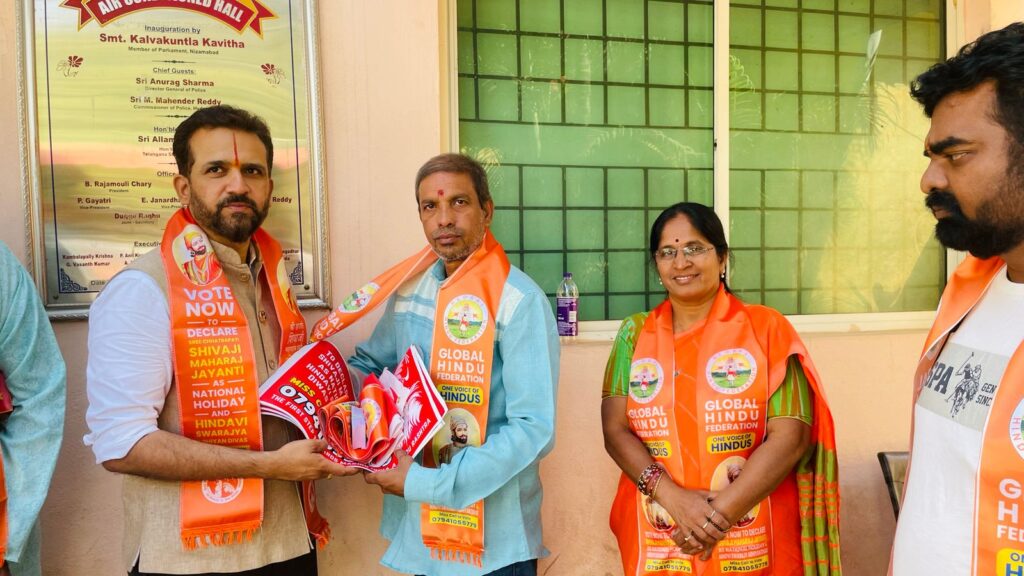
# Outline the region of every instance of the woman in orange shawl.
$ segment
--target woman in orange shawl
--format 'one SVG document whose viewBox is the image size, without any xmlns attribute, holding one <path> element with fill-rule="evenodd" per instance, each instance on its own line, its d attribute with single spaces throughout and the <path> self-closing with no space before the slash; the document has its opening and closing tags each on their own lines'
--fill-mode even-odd
<svg viewBox="0 0 1024 576">
<path fill-rule="evenodd" d="M 623 472 L 611 513 L 611 527 L 618 540 L 625 575 L 665 574 L 839 575 L 838 484 L 832 419 L 810 360 L 796 332 L 781 314 L 767 307 L 744 304 L 730 293 L 725 281 L 728 248 L 721 222 L 709 207 L 693 203 L 679 203 L 665 210 L 654 223 L 650 237 L 650 255 L 669 297 L 651 312 L 635 314 L 622 322 L 606 371 L 601 415 L 606 449 Z"/>
</svg>

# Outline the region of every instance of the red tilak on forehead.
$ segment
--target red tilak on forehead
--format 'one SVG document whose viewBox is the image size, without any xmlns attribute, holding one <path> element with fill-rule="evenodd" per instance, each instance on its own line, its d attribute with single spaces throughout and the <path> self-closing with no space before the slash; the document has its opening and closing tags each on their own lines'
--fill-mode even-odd
<svg viewBox="0 0 1024 576">
<path fill-rule="evenodd" d="M 234 158 L 234 166 L 239 167 L 240 165 L 238 153 L 237 142 L 236 137 L 234 133 L 232 133 L 233 144 Z"/>
<path fill-rule="evenodd" d="M 437 192 L 439 197 L 443 197 L 444 195 L 444 190 L 439 188 Z"/>
</svg>

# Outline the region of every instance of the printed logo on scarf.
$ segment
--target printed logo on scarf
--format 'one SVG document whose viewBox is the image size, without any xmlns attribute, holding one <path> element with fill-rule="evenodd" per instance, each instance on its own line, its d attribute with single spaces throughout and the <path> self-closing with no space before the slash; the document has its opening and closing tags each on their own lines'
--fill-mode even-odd
<svg viewBox="0 0 1024 576">
<path fill-rule="evenodd" d="M 202 493 L 205 498 L 211 502 L 217 504 L 225 504 L 232 501 L 241 494 L 244 482 L 243 478 L 232 478 L 228 479 L 208 480 L 202 480 Z"/>
<path fill-rule="evenodd" d="M 663 532 L 671 532 L 676 528 L 676 523 L 667 510 L 651 498 L 645 495 L 641 495 L 643 512 L 648 523 L 656 530 Z"/>
<path fill-rule="evenodd" d="M 358 312 L 368 305 L 372 297 L 380 288 L 376 283 L 370 282 L 349 295 L 340 306 L 344 311 L 351 312 Z"/>
<path fill-rule="evenodd" d="M 710 386 L 718 392 L 728 394 L 738 394 L 744 391 L 754 382 L 757 372 L 756 362 L 750 352 L 741 348 L 721 351 L 711 356 L 706 367 L 706 378 Z"/>
<path fill-rule="evenodd" d="M 454 297 L 445 309 L 444 314 L 444 330 L 449 339 L 460 345 L 467 345 L 477 340 L 483 333 L 488 321 L 486 305 L 481 299 L 469 294 Z"/>
<path fill-rule="evenodd" d="M 631 365 L 629 380 L 629 394 L 637 403 L 646 403 L 651 401 L 660 391 L 663 385 L 664 373 L 659 363 L 654 358 L 643 358 L 635 360 Z"/>
<path fill-rule="evenodd" d="M 1022 399 L 1015 409 L 1010 419 L 1010 423 L 1009 434 L 1012 443 L 1019 456 L 1024 459 L 1024 399 Z"/>
<path fill-rule="evenodd" d="M 291 280 L 288 273 L 288 264 L 284 257 L 279 261 L 276 273 L 277 277 L 277 284 L 281 293 L 282 298 L 284 302 L 289 308 L 293 314 L 300 315 L 301 313 L 298 307 L 297 300 L 292 289 Z"/>
<path fill-rule="evenodd" d="M 200 228 L 192 223 L 185 226 L 181 232 L 172 243 L 172 251 L 174 259 L 183 275 L 195 286 L 205 286 L 217 280 L 221 274 L 221 267 L 206 236 Z"/>
<path fill-rule="evenodd" d="M 740 475 L 746 462 L 746 458 L 739 456 L 732 456 L 719 463 L 714 472 L 710 484 L 711 490 L 716 492 L 723 490 L 729 485 L 736 481 Z M 758 503 L 741 518 L 735 522 L 735 527 L 742 528 L 751 524 L 757 518 L 762 503 Z"/>
</svg>

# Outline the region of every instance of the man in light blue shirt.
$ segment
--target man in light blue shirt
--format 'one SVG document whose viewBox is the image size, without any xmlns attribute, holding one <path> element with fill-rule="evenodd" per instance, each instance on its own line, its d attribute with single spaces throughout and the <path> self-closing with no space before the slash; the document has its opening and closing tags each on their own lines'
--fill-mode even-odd
<svg viewBox="0 0 1024 576">
<path fill-rule="evenodd" d="M 367 482 L 379 485 L 385 494 L 381 533 L 392 542 L 381 563 L 402 572 L 433 576 L 536 575 L 537 559 L 548 554 L 542 543 L 540 512 L 542 492 L 539 476 L 539 460 L 553 448 L 559 348 L 552 310 L 544 292 L 519 269 L 511 266 L 495 313 L 496 329 L 485 442 L 453 451 L 450 463 L 428 469 L 400 452 L 398 468 L 366 476 Z M 465 155 L 447 154 L 430 159 L 416 175 L 416 197 L 424 232 L 439 261 L 398 288 L 369 340 L 358 346 L 349 366 L 361 372 L 379 374 L 385 367 L 394 367 L 410 345 L 418 346 L 429 366 L 437 297 L 442 284 L 481 246 L 494 212 L 483 167 Z M 421 504 L 430 504 L 461 509 L 484 500 L 484 549 L 481 566 L 432 558 L 421 537 Z M 446 425 L 438 434 L 454 433 Z"/>
<path fill-rule="evenodd" d="M 41 573 L 38 516 L 47 494 L 62 440 L 66 390 L 66 369 L 52 329 L 37 292 L 28 274 L 5 245 L 0 242 L 0 366 L 13 400 L 14 410 L 0 426 L 0 445 L 3 455 L 3 474 L 7 494 L 6 511 L 8 532 L 5 552 L 0 573 L 16 576 L 37 576 Z"/>
</svg>

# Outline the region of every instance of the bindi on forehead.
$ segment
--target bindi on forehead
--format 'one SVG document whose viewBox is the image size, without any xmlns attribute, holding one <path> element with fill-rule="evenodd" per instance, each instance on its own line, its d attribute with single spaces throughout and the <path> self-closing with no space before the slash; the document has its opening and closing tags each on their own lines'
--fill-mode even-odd
<svg viewBox="0 0 1024 576">
<path fill-rule="evenodd" d="M 437 192 L 438 196 L 442 198 L 444 197 L 445 193 L 443 189 L 438 189 Z"/>
</svg>

